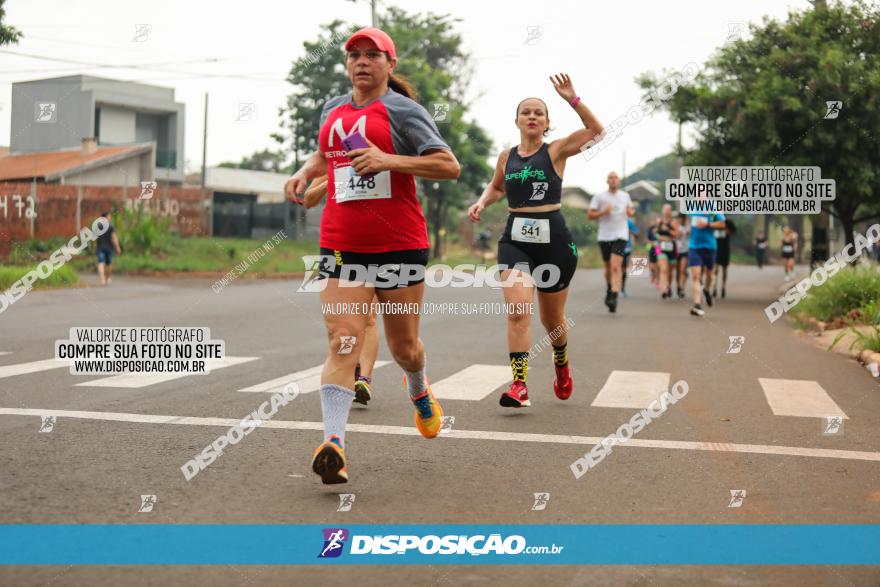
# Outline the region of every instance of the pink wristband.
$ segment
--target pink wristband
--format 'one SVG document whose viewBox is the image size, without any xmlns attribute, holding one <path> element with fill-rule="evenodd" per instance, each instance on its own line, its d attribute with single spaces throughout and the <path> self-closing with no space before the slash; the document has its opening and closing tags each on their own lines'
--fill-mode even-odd
<svg viewBox="0 0 880 587">
<path fill-rule="evenodd" d="M 570 103 L 573 108 L 577 106 L 577 105 L 581 100 L 580 96 L 578 96 L 574 98 Z"/>
</svg>

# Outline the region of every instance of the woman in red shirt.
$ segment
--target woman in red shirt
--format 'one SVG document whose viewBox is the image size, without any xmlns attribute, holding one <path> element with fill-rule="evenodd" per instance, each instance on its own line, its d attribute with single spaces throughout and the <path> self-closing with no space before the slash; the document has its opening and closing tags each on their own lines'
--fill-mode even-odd
<svg viewBox="0 0 880 587">
<path fill-rule="evenodd" d="M 426 110 L 415 101 L 411 86 L 393 75 L 397 62 L 393 40 L 379 29 L 365 28 L 353 34 L 346 43 L 345 65 L 353 87 L 349 94 L 330 99 L 322 109 L 319 148 L 286 183 L 284 192 L 298 204 L 309 180 L 328 175 L 328 198 L 321 219 L 320 244 L 325 285 L 320 294 L 321 304 L 349 304 L 353 307 L 368 307 L 375 293 L 382 303 L 406 304 L 405 308 L 420 308 L 424 295 L 424 268 L 427 263 L 429 246 L 425 219 L 415 193 L 415 176 L 438 180 L 459 178 L 460 166 Z M 320 393 L 324 426 L 324 442 L 314 453 L 312 467 L 325 484 L 348 482 L 343 440 L 350 407 L 355 397 L 353 376 L 363 343 L 369 310 L 344 314 L 330 313 L 324 315 L 330 349 L 322 373 Z M 415 407 L 414 421 L 423 437 L 436 438 L 441 426 L 442 409 L 432 395 L 425 376 L 424 348 L 419 336 L 419 315 L 417 311 L 382 315 L 390 354 L 405 372 L 407 389 Z M 355 148 L 359 138 L 365 138 L 368 148 Z"/>
</svg>

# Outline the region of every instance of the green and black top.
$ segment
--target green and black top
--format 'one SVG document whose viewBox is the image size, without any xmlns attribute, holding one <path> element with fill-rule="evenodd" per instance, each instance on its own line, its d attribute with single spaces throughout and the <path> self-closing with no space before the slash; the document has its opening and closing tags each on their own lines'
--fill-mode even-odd
<svg viewBox="0 0 880 587">
<path fill-rule="evenodd" d="M 549 155 L 547 143 L 543 143 L 535 153 L 527 157 L 521 157 L 517 151 L 517 146 L 511 149 L 505 168 L 505 191 L 510 208 L 534 207 L 550 204 L 560 204 L 561 198 L 562 178 L 556 173 Z"/>
</svg>

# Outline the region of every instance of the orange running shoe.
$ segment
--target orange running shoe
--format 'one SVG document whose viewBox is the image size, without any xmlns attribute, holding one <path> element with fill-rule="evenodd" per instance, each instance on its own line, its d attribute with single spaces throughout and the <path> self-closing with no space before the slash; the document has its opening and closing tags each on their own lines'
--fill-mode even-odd
<svg viewBox="0 0 880 587">
<path fill-rule="evenodd" d="M 440 432 L 442 425 L 443 410 L 439 403 L 431 392 L 429 384 L 426 379 L 427 388 L 424 394 L 412 400 L 415 407 L 414 420 L 417 428 L 423 437 L 430 439 L 436 437 Z M 404 385 L 407 386 L 406 376 L 404 376 Z"/>
<path fill-rule="evenodd" d="M 312 460 L 312 468 L 314 472 L 320 476 L 324 484 L 332 484 L 347 483 L 348 479 L 346 463 L 346 459 L 341 441 L 337 435 L 331 435 L 329 439 L 320 445 L 316 450 Z"/>
</svg>

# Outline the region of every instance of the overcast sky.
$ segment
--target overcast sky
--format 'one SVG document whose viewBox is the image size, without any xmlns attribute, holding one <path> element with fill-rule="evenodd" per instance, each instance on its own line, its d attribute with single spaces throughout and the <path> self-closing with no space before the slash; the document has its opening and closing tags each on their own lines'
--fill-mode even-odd
<svg viewBox="0 0 880 587">
<path fill-rule="evenodd" d="M 292 60 L 303 55 L 302 41 L 315 39 L 321 25 L 336 17 L 369 26 L 369 2 L 344 0 L 217 2 L 155 0 L 148 2 L 50 0 L 13 0 L 6 2 L 6 22 L 24 32 L 24 40 L 2 50 L 51 57 L 53 61 L 0 52 L 0 145 L 9 145 L 11 82 L 82 73 L 174 87 L 177 101 L 186 103 L 186 158 L 189 171 L 201 166 L 204 92 L 209 92 L 208 166 L 277 145 L 268 136 L 279 128 L 277 112 L 292 88 L 284 80 Z M 648 0 L 600 2 L 550 0 L 524 2 L 398 0 L 379 3 L 379 12 L 390 3 L 412 12 L 448 13 L 462 20 L 458 26 L 475 65 L 471 114 L 490 134 L 497 150 L 519 140 L 513 121 L 517 101 L 533 94 L 548 102 L 555 139 L 580 124 L 570 107 L 554 93 L 547 76 L 556 72 L 569 72 L 579 95 L 606 125 L 641 99 L 634 79 L 639 73 L 702 63 L 727 39 L 731 23 L 759 23 L 765 15 L 782 20 L 789 11 L 810 8 L 807 0 L 689 1 L 661 3 Z M 676 139 L 676 127 L 663 112 L 627 129 L 622 137 L 588 162 L 579 157 L 568 161 L 564 184 L 599 191 L 610 168 L 620 171 L 625 152 L 627 173 L 671 149 Z M 254 102 L 257 118 L 251 123 L 234 122 L 236 102 Z M 149 24 L 150 32 L 144 41 L 135 42 L 135 24 Z M 542 33 L 529 39 L 529 28 Z M 59 61 L 84 61 L 89 66 Z"/>
</svg>

